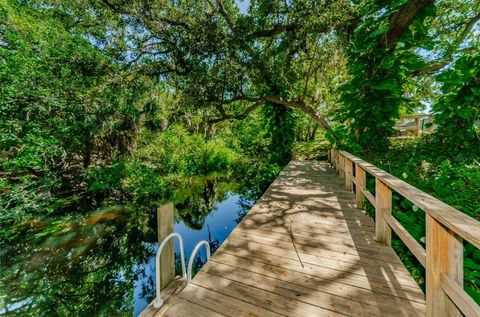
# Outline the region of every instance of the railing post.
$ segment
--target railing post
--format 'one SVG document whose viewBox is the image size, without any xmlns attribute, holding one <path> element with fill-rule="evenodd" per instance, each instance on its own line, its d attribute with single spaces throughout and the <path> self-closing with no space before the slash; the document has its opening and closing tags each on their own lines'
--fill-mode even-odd
<svg viewBox="0 0 480 317">
<path fill-rule="evenodd" d="M 338 154 L 336 149 L 333 149 L 332 155 L 333 155 L 332 159 L 332 163 L 336 171 L 338 168 Z"/>
<path fill-rule="evenodd" d="M 385 220 L 383 216 L 384 213 L 391 213 L 392 209 L 392 196 L 391 189 L 376 177 L 375 202 L 375 240 L 390 246 L 391 244 L 391 229 Z"/>
<path fill-rule="evenodd" d="M 352 162 L 349 158 L 345 157 L 345 186 L 347 190 L 352 190 Z"/>
<path fill-rule="evenodd" d="M 336 170 L 337 168 L 337 151 L 334 149 L 332 149 L 332 157 L 331 159 L 332 165 Z"/>
<path fill-rule="evenodd" d="M 339 151 L 337 153 L 337 169 L 339 177 L 340 177 L 341 173 L 341 155 Z"/>
<path fill-rule="evenodd" d="M 415 127 L 416 125 L 415 135 L 416 137 L 420 137 L 422 132 L 421 129 L 421 122 L 420 117 L 416 117 L 415 120 Z"/>
<path fill-rule="evenodd" d="M 174 243 L 173 239 L 167 243 L 160 259 L 160 263 L 161 269 L 160 279 L 161 289 L 165 289 L 168 284 L 175 278 L 174 247 Z M 173 233 L 174 217 L 174 208 L 172 203 L 164 205 L 157 209 L 158 243 L 160 244 L 168 236 Z"/>
<path fill-rule="evenodd" d="M 363 187 L 364 189 L 366 185 L 366 173 L 364 169 L 358 164 L 355 164 L 356 192 L 356 206 L 359 210 L 364 208 L 365 197 L 362 191 Z"/>
<path fill-rule="evenodd" d="M 340 152 L 339 155 L 339 166 L 338 170 L 339 172 L 339 176 L 342 180 L 345 176 L 345 158 Z"/>
<path fill-rule="evenodd" d="M 336 170 L 338 171 L 339 169 L 339 163 L 340 155 L 338 151 L 339 150 L 335 150 L 335 157 L 334 159 L 335 161 L 334 165 Z"/>
<path fill-rule="evenodd" d="M 450 300 L 442 288 L 441 283 L 441 276 L 444 275 L 458 284 L 463 289 L 463 240 L 434 219 L 434 218 L 427 214 L 426 217 L 426 302 L 427 306 L 426 315 L 428 317 L 461 316 L 461 314 L 454 304 Z"/>
</svg>

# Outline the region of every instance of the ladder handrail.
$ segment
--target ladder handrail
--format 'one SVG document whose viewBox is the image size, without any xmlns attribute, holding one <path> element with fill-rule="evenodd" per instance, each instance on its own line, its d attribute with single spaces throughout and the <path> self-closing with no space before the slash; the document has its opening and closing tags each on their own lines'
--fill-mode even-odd
<svg viewBox="0 0 480 317">
<path fill-rule="evenodd" d="M 187 283 L 190 283 L 192 278 L 192 272 L 193 262 L 196 255 L 201 246 L 205 246 L 207 257 L 207 262 L 210 258 L 211 253 L 210 250 L 210 246 L 208 242 L 204 240 L 202 240 L 196 245 L 189 259 L 187 274 Z"/>
<path fill-rule="evenodd" d="M 163 240 L 158 249 L 156 255 L 156 297 L 154 301 L 154 308 L 160 308 L 163 304 L 163 300 L 161 297 L 160 269 L 160 257 L 163 250 L 167 242 L 174 237 L 178 238 L 179 242 L 180 251 L 181 257 L 182 271 L 182 275 L 185 279 L 186 275 L 185 260 L 184 251 L 183 240 L 180 234 L 176 233 L 171 233 Z"/>
</svg>

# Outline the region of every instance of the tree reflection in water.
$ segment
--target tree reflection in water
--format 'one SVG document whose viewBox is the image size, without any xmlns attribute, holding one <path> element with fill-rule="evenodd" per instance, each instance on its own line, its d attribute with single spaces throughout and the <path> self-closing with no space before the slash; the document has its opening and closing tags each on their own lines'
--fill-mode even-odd
<svg viewBox="0 0 480 317">
<path fill-rule="evenodd" d="M 54 215 L 36 220 L 21 228 L 10 228 L 17 231 L 15 238 L 5 241 L 2 237 L 1 254 L 0 282 L 2 286 L 0 293 L 0 316 L 72 316 L 93 315 L 132 316 L 133 304 L 140 299 L 147 303 L 154 297 L 155 286 L 150 264 L 156 250 L 157 243 L 156 224 L 156 208 L 149 206 L 133 206 L 128 204 L 108 207 L 83 215 L 76 214 Z M 225 178 L 215 177 L 195 180 L 187 183 L 173 195 L 176 210 L 175 215 L 175 223 L 182 223 L 193 231 L 207 229 L 210 246 L 213 254 L 223 241 L 218 239 L 206 221 L 209 216 L 219 203 L 226 200 L 233 193 L 240 196 L 236 202 L 236 209 L 217 213 L 219 217 L 230 217 L 234 221 L 240 221 L 252 204 L 252 194 L 238 189 L 244 187 Z M 197 256 L 194 263 L 194 274 L 202 267 L 205 256 Z M 133 293 L 134 285 L 141 281 L 138 294 Z M 180 266 L 179 259 L 175 259 L 179 270 Z"/>
</svg>

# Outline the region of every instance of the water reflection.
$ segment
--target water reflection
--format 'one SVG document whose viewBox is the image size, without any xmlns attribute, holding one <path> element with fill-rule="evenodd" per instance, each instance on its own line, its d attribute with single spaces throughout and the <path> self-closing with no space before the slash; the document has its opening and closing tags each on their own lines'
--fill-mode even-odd
<svg viewBox="0 0 480 317">
<path fill-rule="evenodd" d="M 252 201 L 245 201 L 244 197 L 238 194 L 228 192 L 221 197 L 222 201 L 217 198 L 213 200 L 212 206 L 208 214 L 204 212 L 199 213 L 199 218 L 192 218 L 191 205 L 176 204 L 175 215 L 174 232 L 179 233 L 183 237 L 186 259 L 187 263 L 191 253 L 198 242 L 205 240 L 209 242 L 212 253 L 214 253 L 235 227 L 245 213 L 252 205 Z M 155 258 L 153 255 L 144 265 L 143 272 L 146 272 L 137 281 L 135 285 L 135 295 L 134 316 L 138 315 L 154 297 L 155 288 Z M 194 274 L 201 268 L 206 258 L 205 250 L 201 248 L 194 262 L 193 269 Z M 179 275 L 181 271 L 180 267 L 179 250 L 178 243 L 175 243 L 176 263 L 176 270 Z M 154 244 L 155 251 L 159 244 Z"/>
<path fill-rule="evenodd" d="M 70 316 L 77 315 L 102 316 L 106 315 L 125 316 L 137 315 L 153 299 L 155 291 L 154 278 L 155 274 L 154 255 L 157 247 L 156 206 L 118 206 L 114 205 L 86 215 L 52 215 L 35 221 L 18 231 L 16 238 L 9 241 L 2 240 L 0 278 L 0 316 Z M 185 251 L 187 258 L 200 240 L 208 240 L 213 252 L 223 242 L 252 204 L 251 193 L 243 192 L 239 184 L 224 177 L 214 177 L 188 181 L 174 193 L 175 213 L 174 231 L 182 234 L 185 244 Z M 198 270 L 205 258 L 205 251 L 201 250 L 200 257 L 196 259 L 194 267 Z"/>
</svg>

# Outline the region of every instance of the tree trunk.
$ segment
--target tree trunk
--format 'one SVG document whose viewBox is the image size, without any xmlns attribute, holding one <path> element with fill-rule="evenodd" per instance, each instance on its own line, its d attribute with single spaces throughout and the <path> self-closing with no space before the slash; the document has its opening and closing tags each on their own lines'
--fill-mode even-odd
<svg viewBox="0 0 480 317">
<path fill-rule="evenodd" d="M 318 129 L 319 126 L 316 123 L 314 127 L 314 128 L 311 134 L 310 135 L 309 139 L 310 141 L 314 141 L 315 140 Z"/>
</svg>

